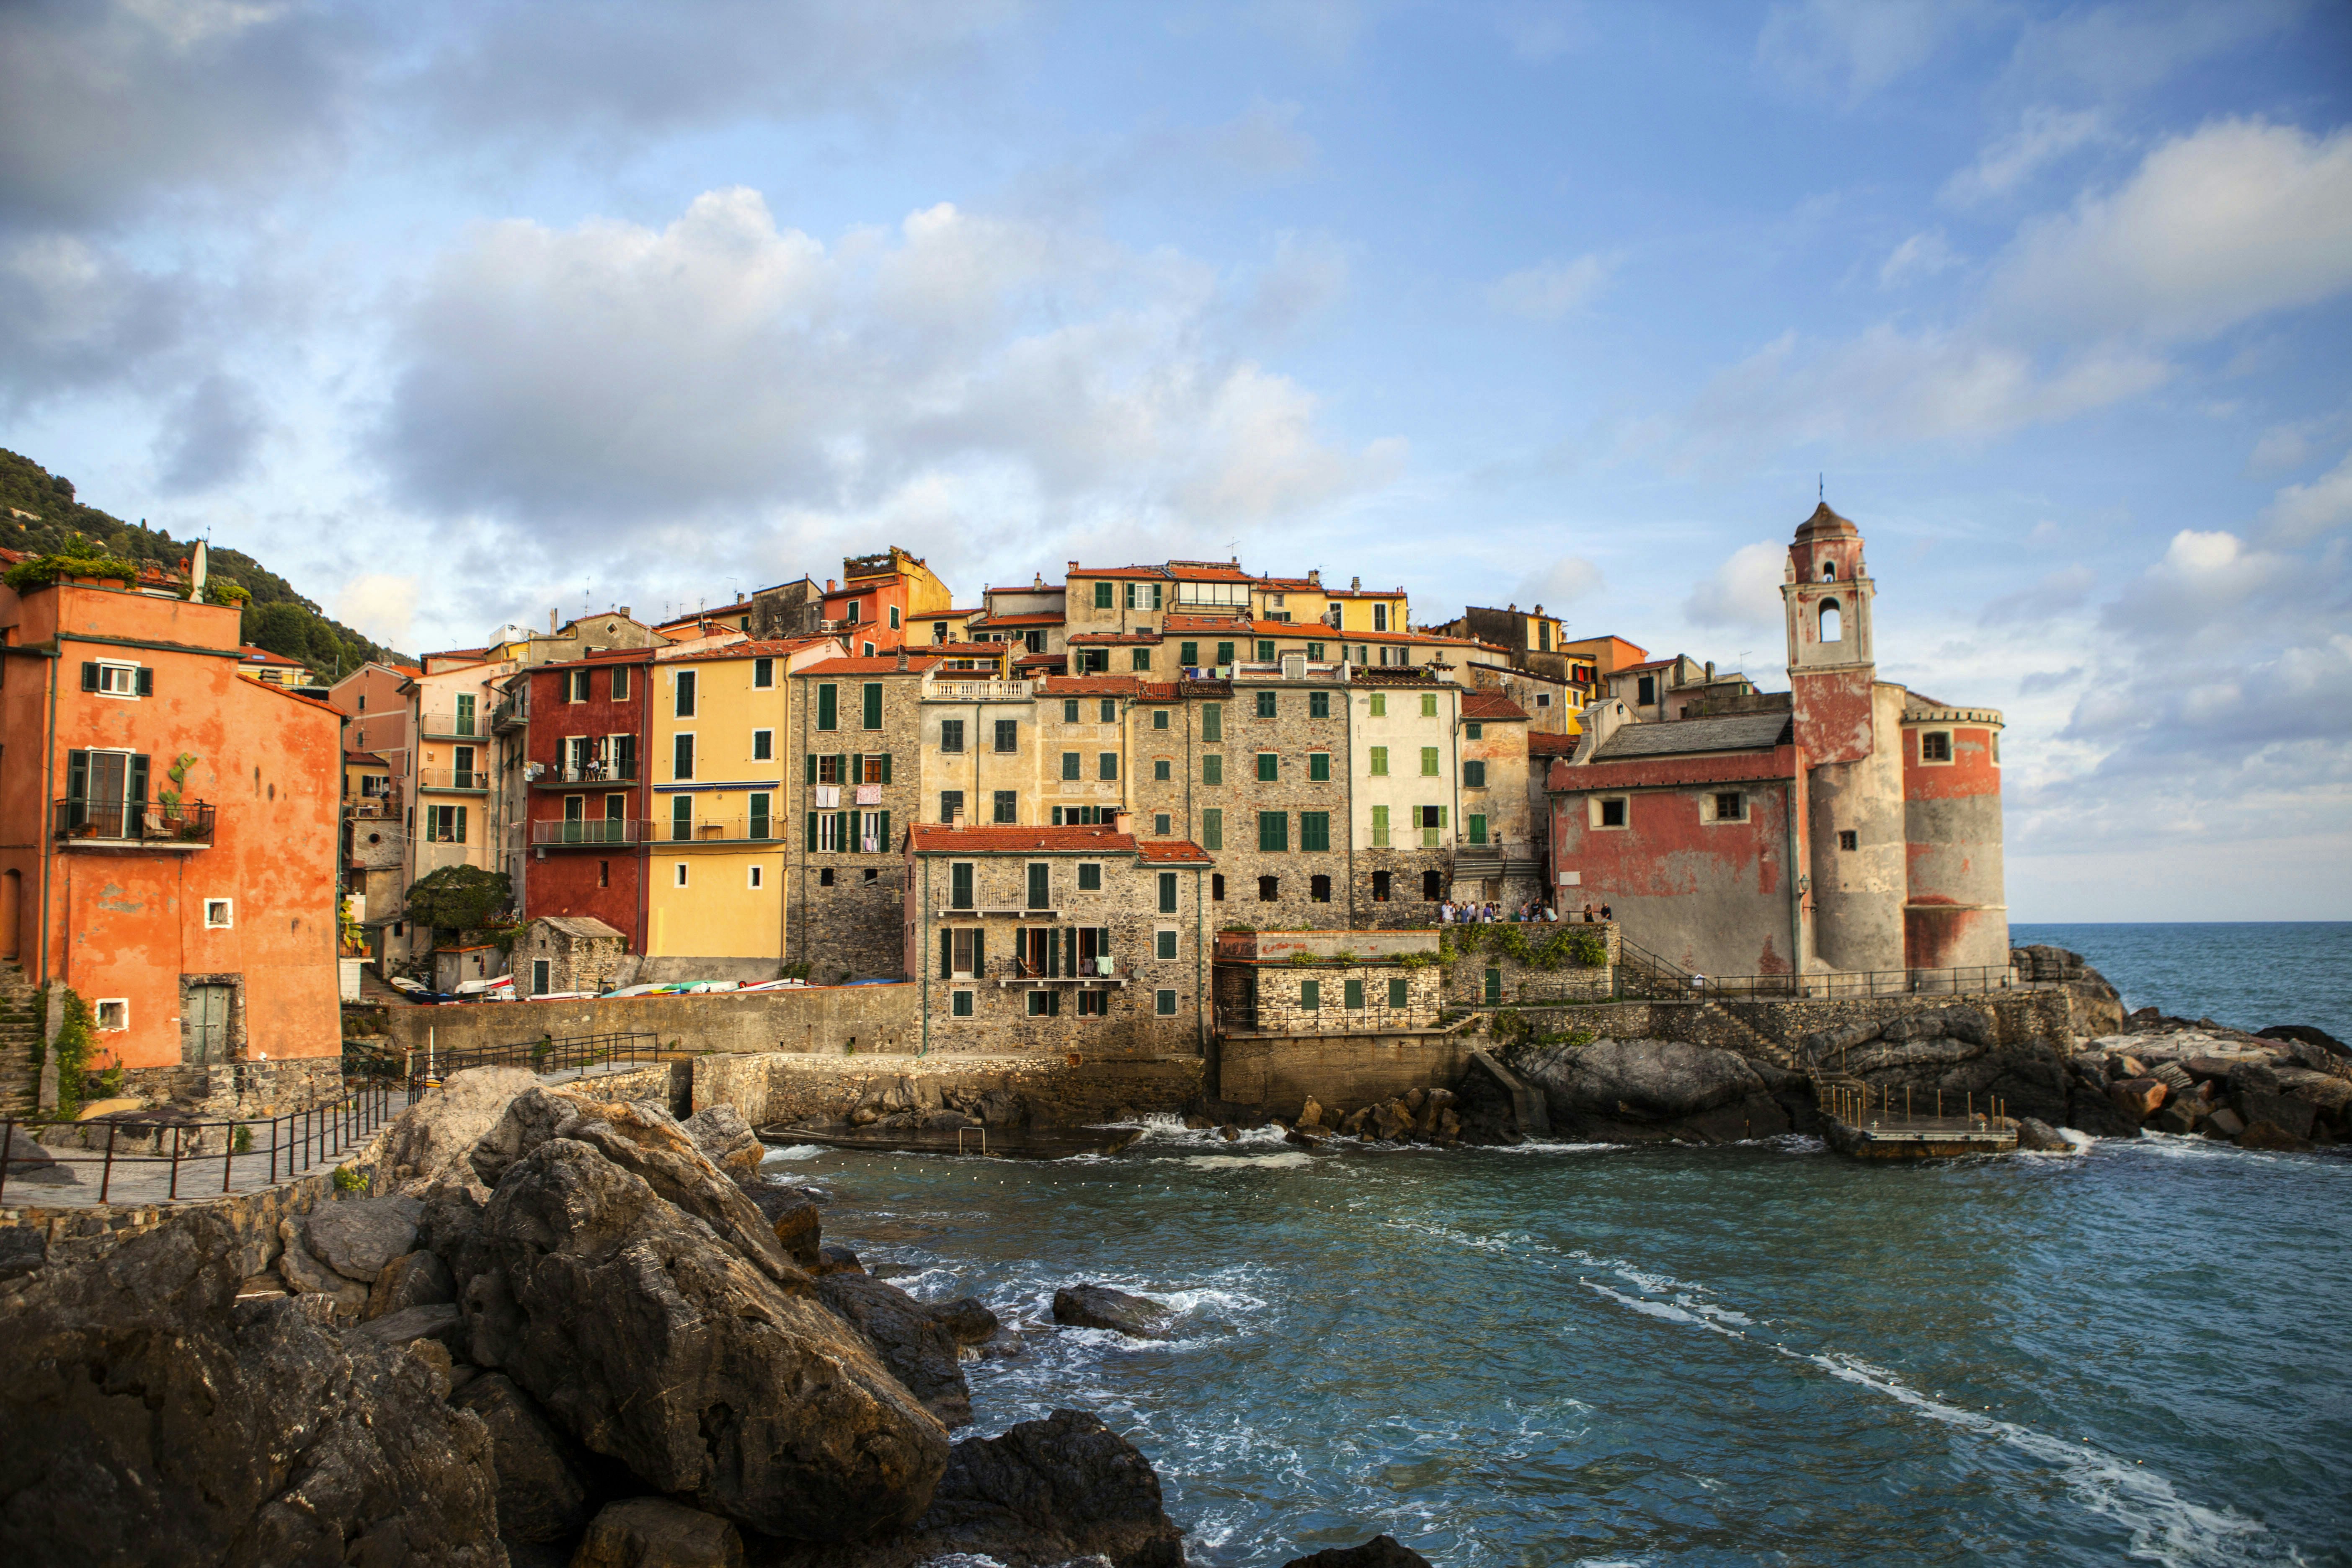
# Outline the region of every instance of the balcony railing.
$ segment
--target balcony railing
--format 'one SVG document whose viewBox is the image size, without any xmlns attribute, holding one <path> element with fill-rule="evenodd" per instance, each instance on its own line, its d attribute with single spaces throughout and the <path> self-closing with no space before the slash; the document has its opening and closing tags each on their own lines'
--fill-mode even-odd
<svg viewBox="0 0 2352 1568">
<path fill-rule="evenodd" d="M 489 731 L 482 715 L 445 712 L 428 712 L 421 715 L 419 722 L 424 737 L 437 739 L 475 739 L 486 737 Z"/>
<path fill-rule="evenodd" d="M 503 699 L 494 708 L 491 717 L 491 726 L 494 732 L 503 734 L 523 727 L 527 723 L 529 713 L 527 690 Z"/>
<path fill-rule="evenodd" d="M 1125 986 L 1134 978 L 1131 967 L 1122 971 L 1112 958 L 1081 959 L 1079 971 L 1075 973 L 1050 964 L 1042 970 L 1015 956 L 996 966 L 998 984 L 1095 984 Z"/>
<path fill-rule="evenodd" d="M 143 801 L 68 799 L 53 803 L 53 833 L 69 847 L 134 847 L 167 850 L 196 850 L 209 847 L 214 837 L 215 808 L 209 803 L 181 801 L 174 805 Z"/>
<path fill-rule="evenodd" d="M 544 765 L 531 782 L 538 787 L 563 787 L 588 784 L 631 784 L 637 782 L 640 771 L 638 762 L 632 759 L 615 763 L 593 763 L 572 765 Z"/>
<path fill-rule="evenodd" d="M 982 679 L 974 680 L 934 679 L 926 682 L 920 690 L 923 700 L 967 702 L 992 702 L 1026 701 L 1031 700 L 1034 683 L 1028 680 Z"/>
<path fill-rule="evenodd" d="M 488 793 L 493 775 L 486 769 L 425 768 L 417 771 L 417 787 L 421 790 L 467 793 Z"/>
<path fill-rule="evenodd" d="M 529 824 L 530 844 L 535 847 L 593 847 L 631 846 L 649 841 L 656 825 L 645 819 L 609 818 L 537 820 Z"/>
<path fill-rule="evenodd" d="M 355 817 L 375 818 L 397 816 L 401 811 L 398 795 L 381 795 L 349 798 L 345 804 L 346 815 Z"/>
<path fill-rule="evenodd" d="M 651 825 L 654 842 L 667 844 L 761 844 L 777 842 L 782 837 L 777 830 L 781 816 L 760 817 L 698 818 L 682 824 L 675 819 L 657 821 Z"/>
</svg>

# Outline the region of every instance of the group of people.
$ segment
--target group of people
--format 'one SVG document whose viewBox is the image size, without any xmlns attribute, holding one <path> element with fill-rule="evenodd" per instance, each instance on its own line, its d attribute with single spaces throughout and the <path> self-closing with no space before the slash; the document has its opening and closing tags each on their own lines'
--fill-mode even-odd
<svg viewBox="0 0 2352 1568">
<path fill-rule="evenodd" d="M 1440 913 L 1441 924 L 1459 924 L 1508 922 L 1557 922 L 1560 918 L 1555 909 L 1541 899 L 1533 899 L 1507 913 L 1496 901 L 1458 903 L 1449 900 L 1442 903 Z M 1605 922 L 1614 919 L 1611 907 L 1604 903 L 1597 910 L 1588 903 L 1580 913 L 1583 923 Z"/>
</svg>

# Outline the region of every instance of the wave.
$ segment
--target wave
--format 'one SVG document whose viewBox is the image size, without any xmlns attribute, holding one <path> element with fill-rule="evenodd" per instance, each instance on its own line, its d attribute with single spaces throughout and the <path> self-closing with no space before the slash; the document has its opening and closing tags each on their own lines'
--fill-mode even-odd
<svg viewBox="0 0 2352 1568">
<path fill-rule="evenodd" d="M 772 1145 L 762 1156 L 762 1165 L 779 1163 L 805 1161 L 831 1152 L 829 1146 L 813 1143 L 802 1143 L 777 1147 Z"/>
</svg>

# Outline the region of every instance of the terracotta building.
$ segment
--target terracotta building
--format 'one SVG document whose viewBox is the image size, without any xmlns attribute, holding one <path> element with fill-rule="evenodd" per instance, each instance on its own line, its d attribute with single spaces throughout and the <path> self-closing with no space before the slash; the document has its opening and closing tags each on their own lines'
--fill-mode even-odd
<svg viewBox="0 0 2352 1568">
<path fill-rule="evenodd" d="M 120 1062 L 137 1089 L 220 1092 L 176 1076 L 235 1066 L 245 1087 L 331 1087 L 340 1075 L 335 858 L 342 763 L 339 715 L 330 707 L 242 675 L 238 609 L 93 583 L 69 582 L 17 592 L 0 587 L 0 942 L 34 981 L 69 984 L 93 1011 L 99 1062 Z"/>
<path fill-rule="evenodd" d="M 645 762 L 650 743 L 649 697 L 655 649 L 649 647 L 601 650 L 578 660 L 541 665 L 522 673 L 528 682 L 525 778 L 527 803 L 523 912 L 530 917 L 589 917 L 625 935 L 632 952 L 644 952 L 646 924 L 644 857 L 652 828 Z"/>
<path fill-rule="evenodd" d="M 1948 704 L 1876 679 L 1872 623 L 1874 590 L 1858 530 L 1823 505 L 1796 531 L 1783 587 L 1790 692 L 1769 694 L 1708 681 L 1702 715 L 1644 722 L 1638 693 L 1606 698 L 1587 709 L 1575 752 L 1551 764 L 1552 872 L 1561 904 L 1609 904 L 1628 939 L 1688 968 L 1717 976 L 2005 966 L 2009 943 L 2003 879 L 1998 710 Z"/>
</svg>

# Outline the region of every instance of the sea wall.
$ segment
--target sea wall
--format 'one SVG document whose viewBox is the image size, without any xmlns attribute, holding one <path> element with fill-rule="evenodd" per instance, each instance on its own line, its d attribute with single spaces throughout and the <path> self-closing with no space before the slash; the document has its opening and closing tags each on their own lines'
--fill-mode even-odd
<svg viewBox="0 0 2352 1568">
<path fill-rule="evenodd" d="M 1420 1089 L 1451 1088 L 1468 1068 L 1469 1053 L 1485 1042 L 1470 1026 L 1449 1029 L 1345 1036 L 1252 1037 L 1228 1037 L 1219 1047 L 1215 1084 L 1217 1099 L 1234 1107 L 1289 1117 L 1310 1097 L 1328 1106 L 1359 1107 Z"/>
<path fill-rule="evenodd" d="M 423 1054 L 430 1041 L 437 1050 L 482 1048 L 535 1040 L 631 1032 L 654 1034 L 666 1046 L 690 1052 L 817 1052 L 913 1050 L 919 1042 L 917 985 L 903 983 L 885 985 L 817 986 L 743 994 L 726 994 L 391 1007 L 385 1031 L 398 1047 Z"/>
<path fill-rule="evenodd" d="M 1082 1055 L 867 1054 L 854 1055 L 768 1052 L 700 1057 L 691 1060 L 690 1110 L 721 1103 L 732 1105 L 755 1127 L 793 1123 L 813 1116 L 837 1121 L 861 1105 L 938 1110 L 948 1097 L 1002 1092 L 1026 1100 L 1033 1122 L 1076 1125 L 1111 1120 L 1119 1112 L 1180 1111 L 1201 1100 L 1205 1063 L 1199 1056 L 1087 1058 Z"/>
</svg>

